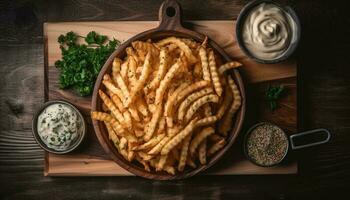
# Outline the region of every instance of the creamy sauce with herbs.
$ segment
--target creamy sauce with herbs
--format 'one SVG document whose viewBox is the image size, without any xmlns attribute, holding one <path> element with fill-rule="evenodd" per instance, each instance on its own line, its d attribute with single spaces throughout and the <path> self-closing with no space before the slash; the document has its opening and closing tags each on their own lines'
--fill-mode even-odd
<svg viewBox="0 0 350 200">
<path fill-rule="evenodd" d="M 267 60 L 271 60 L 281 57 L 288 48 L 291 42 L 292 35 L 295 28 L 295 23 L 291 16 L 280 8 L 273 4 L 266 3 L 262 3 L 251 10 L 247 17 L 243 27 L 243 31 L 242 34 L 244 43 L 247 49 L 256 57 L 260 59 Z"/>
<path fill-rule="evenodd" d="M 41 139 L 48 147 L 58 151 L 63 151 L 69 149 L 79 137 L 82 132 L 82 120 L 77 112 L 71 107 L 67 105 L 59 103 L 48 105 L 38 118 L 37 125 L 38 133 Z"/>
</svg>

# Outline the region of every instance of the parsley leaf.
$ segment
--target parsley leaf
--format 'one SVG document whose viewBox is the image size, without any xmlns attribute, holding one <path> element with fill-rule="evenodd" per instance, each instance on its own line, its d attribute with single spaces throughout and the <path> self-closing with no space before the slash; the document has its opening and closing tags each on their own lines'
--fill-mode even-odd
<svg viewBox="0 0 350 200">
<path fill-rule="evenodd" d="M 79 36 L 72 31 L 58 37 L 58 42 L 60 46 L 62 56 L 61 60 L 57 60 L 54 66 L 60 70 L 59 79 L 59 84 L 61 89 L 72 88 L 80 94 L 78 95 L 84 96 L 91 95 L 95 81 L 103 64 L 120 43 L 117 39 L 108 40 L 107 36 L 97 34 L 95 31 L 89 32 L 86 37 Z M 78 44 L 78 38 L 85 38 L 86 44 Z"/>
<path fill-rule="evenodd" d="M 107 36 L 97 34 L 95 31 L 91 31 L 90 34 L 89 32 L 85 39 L 86 43 L 90 45 L 92 44 L 96 44 L 101 45 L 107 40 Z"/>
<path fill-rule="evenodd" d="M 266 98 L 269 103 L 270 107 L 270 110 L 274 111 L 273 110 L 277 109 L 278 105 L 278 101 L 281 97 L 286 91 L 285 87 L 282 85 L 279 86 L 269 86 L 266 92 Z"/>
</svg>

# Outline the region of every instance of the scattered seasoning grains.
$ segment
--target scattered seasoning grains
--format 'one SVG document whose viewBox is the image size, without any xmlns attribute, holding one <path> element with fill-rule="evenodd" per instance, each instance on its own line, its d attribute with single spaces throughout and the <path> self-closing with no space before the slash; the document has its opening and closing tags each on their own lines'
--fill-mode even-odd
<svg viewBox="0 0 350 200">
<path fill-rule="evenodd" d="M 251 133 L 247 141 L 247 153 L 250 158 L 258 164 L 265 166 L 270 166 L 277 163 L 281 161 L 286 153 L 288 145 L 288 141 L 283 131 L 278 127 L 274 125 L 268 124 L 264 124 L 255 128 Z"/>
</svg>

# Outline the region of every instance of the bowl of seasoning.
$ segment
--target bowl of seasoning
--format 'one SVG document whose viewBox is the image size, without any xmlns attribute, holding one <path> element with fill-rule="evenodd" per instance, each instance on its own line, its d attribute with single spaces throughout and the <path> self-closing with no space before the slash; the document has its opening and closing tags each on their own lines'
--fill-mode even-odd
<svg viewBox="0 0 350 200">
<path fill-rule="evenodd" d="M 292 8 L 288 6 L 283 6 L 273 1 L 265 0 L 258 0 L 247 4 L 241 11 L 237 19 L 236 28 L 236 35 L 239 46 L 247 56 L 260 63 L 264 63 L 268 64 L 277 63 L 287 59 L 293 54 L 297 47 L 300 37 L 300 29 L 301 29 L 299 20 L 296 14 Z"/>
<path fill-rule="evenodd" d="M 294 134 L 289 136 L 279 127 L 271 123 L 266 122 L 262 122 L 255 125 L 250 128 L 247 133 L 244 140 L 244 153 L 248 160 L 259 166 L 266 167 L 271 167 L 279 164 L 283 162 L 287 156 L 288 152 L 295 150 L 318 145 L 326 143 L 330 140 L 331 135 L 329 131 L 326 129 L 321 128 Z"/>
<path fill-rule="evenodd" d="M 86 127 L 84 119 L 82 115 L 78 109 L 74 106 L 68 102 L 59 100 L 46 102 L 36 113 L 33 118 L 32 125 L 33 134 L 36 141 L 43 149 L 49 152 L 57 154 L 64 154 L 72 151 L 78 147 L 84 139 L 86 131 Z"/>
</svg>

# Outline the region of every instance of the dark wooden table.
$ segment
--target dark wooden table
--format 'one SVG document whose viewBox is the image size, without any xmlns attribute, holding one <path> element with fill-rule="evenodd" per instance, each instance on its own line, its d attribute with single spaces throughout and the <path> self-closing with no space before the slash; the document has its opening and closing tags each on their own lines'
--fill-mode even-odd
<svg viewBox="0 0 350 200">
<path fill-rule="evenodd" d="M 324 126 L 333 132 L 334 136 L 328 144 L 299 152 L 299 175 L 277 176 L 225 176 L 195 177 L 187 180 L 175 181 L 151 181 L 135 177 L 52 178 L 43 176 L 43 152 L 34 141 L 31 132 L 31 120 L 33 112 L 44 102 L 43 73 L 43 21 L 92 21 L 115 20 L 156 20 L 160 1 L 121 1 L 111 0 L 107 1 L 69 0 L 56 1 L 32 0 L 5 1 L 0 2 L 0 166 L 0 199 L 144 199 L 291 199 L 313 198 L 338 199 L 342 195 L 347 194 L 350 187 L 350 49 L 350 26 L 349 3 L 344 2 L 308 0 L 282 1 L 295 8 L 302 24 L 302 39 L 298 50 L 299 104 L 299 130 L 305 130 Z M 196 0 L 192 1 L 181 1 L 185 19 L 234 19 L 246 1 L 219 1 L 215 0 L 205 1 Z"/>
</svg>

